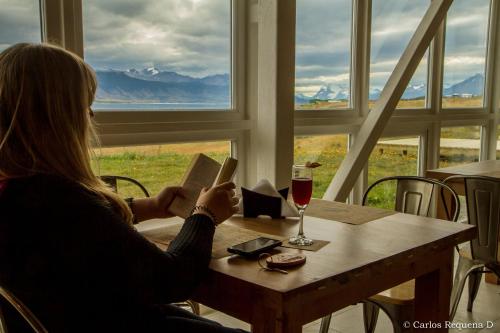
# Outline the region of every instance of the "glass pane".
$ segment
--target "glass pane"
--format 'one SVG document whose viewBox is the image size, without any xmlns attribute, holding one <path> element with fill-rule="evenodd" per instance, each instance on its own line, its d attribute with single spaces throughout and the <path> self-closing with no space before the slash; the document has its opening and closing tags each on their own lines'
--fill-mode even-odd
<svg viewBox="0 0 500 333">
<path fill-rule="evenodd" d="M 344 134 L 338 135 L 310 136 L 299 136 L 295 137 L 294 146 L 294 164 L 304 164 L 308 161 L 321 163 L 321 166 L 313 170 L 313 197 L 321 199 L 347 152 L 347 144 L 348 136 Z"/>
<path fill-rule="evenodd" d="M 321 109 L 344 108 L 349 107 L 350 91 L 350 65 L 352 0 L 297 0 L 296 45 L 296 65 L 295 104 L 297 109 Z"/>
<path fill-rule="evenodd" d="M 479 161 L 480 145 L 480 126 L 469 126 L 467 127 L 447 127 L 441 129 L 440 150 L 440 156 L 439 167 L 441 168 L 460 164 L 464 164 Z"/>
<path fill-rule="evenodd" d="M 483 105 L 484 78 L 489 8 L 490 0 L 455 0 L 448 11 L 446 30 L 443 99 L 442 104 L 444 108 L 464 107 L 477 107 Z"/>
<path fill-rule="evenodd" d="M 373 0 L 372 13 L 372 26 L 371 49 L 369 107 L 371 108 L 375 101 L 379 100 L 380 94 L 422 18 L 429 5 L 429 1 L 423 0 L 418 1 L 412 0 Z M 425 106 L 425 99 L 427 92 L 427 53 L 423 58 L 402 97 L 398 105 L 399 108 L 421 108 Z"/>
<path fill-rule="evenodd" d="M 381 178 L 391 176 L 399 176 L 418 175 L 418 161 L 420 137 L 404 137 L 384 138 L 380 139 L 371 154 L 368 163 L 368 184 L 370 185 Z M 396 181 L 384 183 L 374 187 L 368 198 L 368 205 L 381 208 L 394 209 L 395 196 L 396 190 Z"/>
<path fill-rule="evenodd" d="M 0 0 L 0 52 L 13 44 L 21 42 L 40 42 L 41 38 L 39 2 L 34 0 Z"/>
<path fill-rule="evenodd" d="M 148 110 L 167 109 L 230 109 L 231 102 L 231 0 L 208 1 L 204 0 L 149 0 L 136 2 L 87 0 L 83 2 L 84 40 L 85 59 L 96 69 L 99 84 L 96 101 L 94 103 L 94 109 L 119 109 L 123 110 L 136 109 Z"/>
<path fill-rule="evenodd" d="M 186 170 L 192 158 L 195 153 L 203 153 L 221 163 L 224 161 L 225 157 L 230 156 L 230 141 L 219 141 L 217 142 L 205 142 L 174 144 L 155 145 L 128 147 L 101 148 L 95 150 L 96 157 L 95 170 L 99 175 L 115 175 L 129 177 L 138 181 L 145 186 L 151 195 L 155 195 L 165 186 L 170 186 L 179 185 Z M 143 196 L 136 187 L 129 184 L 119 183 L 119 195 L 137 197 Z"/>
</svg>

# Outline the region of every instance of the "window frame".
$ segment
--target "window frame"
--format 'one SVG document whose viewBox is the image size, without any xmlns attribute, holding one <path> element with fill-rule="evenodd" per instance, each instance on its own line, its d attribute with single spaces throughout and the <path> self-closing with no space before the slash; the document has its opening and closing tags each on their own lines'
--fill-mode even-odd
<svg viewBox="0 0 500 333">
<path fill-rule="evenodd" d="M 441 28 L 431 44 L 428 54 L 427 93 L 425 108 L 409 109 L 396 109 L 386 125 L 386 129 L 380 138 L 398 135 L 403 136 L 419 135 L 421 139 L 419 153 L 419 174 L 423 176 L 426 170 L 439 167 L 440 133 L 441 127 L 458 126 L 481 126 L 481 139 L 480 160 L 496 159 L 496 133 L 500 118 L 500 54 L 498 50 L 500 42 L 500 32 L 498 32 L 500 15 L 500 3 L 490 0 L 490 9 L 487 36 L 484 103 L 482 107 L 466 108 L 442 108 L 442 85 L 444 66 L 444 52 L 445 28 Z M 351 133 L 355 137 L 361 123 L 366 119 L 367 112 L 367 98 L 369 74 L 371 24 L 371 1 L 353 0 L 353 20 L 351 78 L 352 114 L 343 110 L 295 110 L 295 135 L 303 135 Z M 362 174 L 354 188 L 367 189 L 367 168 L 365 167 Z M 354 202 L 359 203 L 359 195 L 354 195 Z M 356 99 L 356 93 L 360 94 L 364 97 Z"/>
<path fill-rule="evenodd" d="M 287 0 L 286 6 L 278 6 L 278 0 L 233 0 L 232 69 L 233 110 L 221 111 L 111 112 L 101 111 L 96 114 L 99 132 L 104 146 L 123 145 L 134 145 L 145 143 L 158 144 L 211 138 L 232 140 L 235 154 L 245 163 L 240 163 L 244 181 L 240 184 L 254 185 L 262 174 L 262 168 L 257 166 L 258 155 L 262 153 L 259 147 L 255 147 L 254 138 L 261 125 L 257 120 L 260 106 L 257 85 L 258 63 L 255 49 L 261 46 L 256 33 L 262 20 L 262 6 L 276 3 L 278 13 L 287 6 L 294 6 L 296 0 Z M 416 125 L 422 139 L 420 152 L 424 154 L 419 167 L 420 172 L 438 167 L 440 129 L 451 124 L 476 125 L 480 123 L 483 129 L 481 136 L 481 159 L 496 159 L 496 134 L 500 118 L 500 14 L 500 2 L 491 0 L 487 41 L 484 104 L 481 108 L 441 108 L 442 92 L 445 28 L 441 27 L 430 46 L 428 65 L 428 90 L 425 109 L 396 109 L 385 128 L 400 128 L 400 135 L 414 135 Z M 291 130 L 294 135 L 348 134 L 351 142 L 368 113 L 368 94 L 371 30 L 371 0 L 352 0 L 351 53 L 350 79 L 351 99 L 349 108 L 329 110 L 289 110 L 295 115 Z M 83 54 L 81 0 L 41 0 L 42 39 L 54 41 L 78 54 Z M 274 17 L 278 35 L 287 29 L 294 29 L 295 22 L 281 21 Z M 271 147 L 271 153 L 265 151 L 266 157 L 273 156 L 278 160 L 291 157 L 276 147 Z M 286 165 L 274 162 L 270 165 L 275 174 L 290 173 Z M 282 54 L 295 55 L 295 45 L 290 45 Z M 294 81 L 281 82 L 287 89 L 293 89 Z M 277 113 L 276 123 L 287 117 L 286 113 Z M 355 192 L 367 184 L 355 185 Z M 280 63 L 280 57 L 268 59 Z M 278 133 L 282 130 L 273 129 Z"/>
</svg>

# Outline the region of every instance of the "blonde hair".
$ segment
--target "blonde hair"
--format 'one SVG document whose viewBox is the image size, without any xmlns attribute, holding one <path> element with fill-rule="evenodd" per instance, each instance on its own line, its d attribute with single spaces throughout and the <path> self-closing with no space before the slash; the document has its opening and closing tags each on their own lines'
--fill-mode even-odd
<svg viewBox="0 0 500 333">
<path fill-rule="evenodd" d="M 93 172 L 91 166 L 91 139 L 96 137 L 90 117 L 90 106 L 93 101 L 97 87 L 95 73 L 80 57 L 59 47 L 46 44 L 36 44 L 21 43 L 12 46 L 0 53 L 0 180 L 42 174 L 52 174 L 74 181 L 97 195 L 110 205 L 128 222 L 132 222 L 132 214 L 124 200 L 110 190 Z"/>
</svg>

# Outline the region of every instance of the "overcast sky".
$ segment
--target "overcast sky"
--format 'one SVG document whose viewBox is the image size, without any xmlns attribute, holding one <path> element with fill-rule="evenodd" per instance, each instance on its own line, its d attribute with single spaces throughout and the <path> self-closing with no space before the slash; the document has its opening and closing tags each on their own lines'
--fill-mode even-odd
<svg viewBox="0 0 500 333">
<path fill-rule="evenodd" d="M 85 52 L 86 60 L 97 69 L 140 69 L 152 66 L 198 77 L 230 72 L 230 0 L 83 0 Z M 324 85 L 349 86 L 351 19 L 351 0 L 297 0 L 297 46 L 296 63 L 297 91 L 311 95 Z M 429 0 L 373 0 L 371 72 L 370 88 L 382 88 L 429 4 Z M 445 84 L 455 83 L 475 74 L 484 72 L 485 35 L 488 13 L 488 0 L 455 0 L 448 17 L 445 63 Z M 40 41 L 38 0 L 0 0 L 0 50 L 18 41 Z M 425 60 L 412 81 L 416 84 L 425 82 L 427 64 Z"/>
</svg>

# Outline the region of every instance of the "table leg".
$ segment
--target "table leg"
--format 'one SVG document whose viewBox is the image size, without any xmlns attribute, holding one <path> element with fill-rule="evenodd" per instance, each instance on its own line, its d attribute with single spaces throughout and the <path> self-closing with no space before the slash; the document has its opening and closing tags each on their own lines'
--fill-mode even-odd
<svg viewBox="0 0 500 333">
<path fill-rule="evenodd" d="M 449 320 L 450 297 L 452 287 L 453 265 L 453 248 L 449 248 L 440 253 L 436 254 L 432 260 L 439 262 L 439 269 L 416 278 L 415 293 L 415 318 L 414 327 L 424 329 L 428 332 L 449 332 L 445 322 Z"/>
<path fill-rule="evenodd" d="M 264 308 L 257 313 L 254 313 L 251 331 L 253 333 L 302 333 L 302 325 L 292 320 L 283 320 L 281 316 L 278 316 L 276 311 L 268 308 Z M 291 315 L 290 318 L 294 318 Z"/>
</svg>

